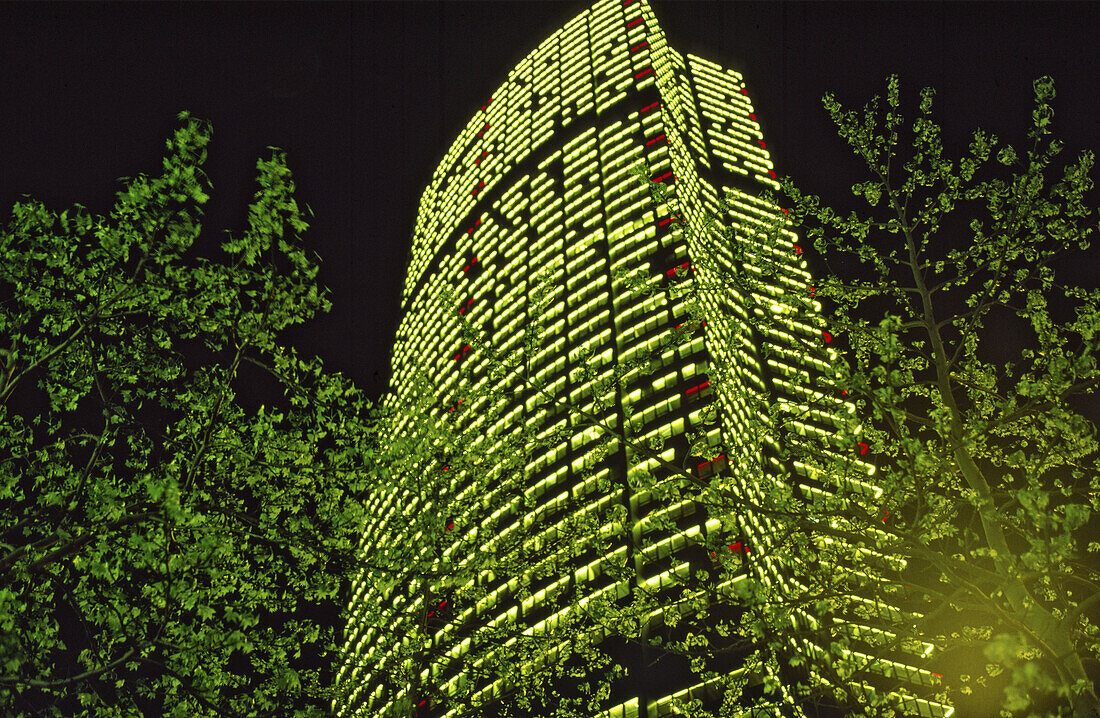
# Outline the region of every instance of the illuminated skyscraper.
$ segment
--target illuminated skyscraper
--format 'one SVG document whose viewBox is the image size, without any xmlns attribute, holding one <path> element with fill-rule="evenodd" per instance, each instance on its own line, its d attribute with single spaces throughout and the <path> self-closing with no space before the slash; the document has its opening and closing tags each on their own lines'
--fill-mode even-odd
<svg viewBox="0 0 1100 718">
<path fill-rule="evenodd" d="M 551 618 L 544 599 L 563 584 L 625 599 L 642 584 L 657 589 L 707 556 L 687 549 L 691 538 L 720 531 L 723 522 L 702 512 L 690 498 L 667 507 L 630 488 L 629 475 L 658 464 L 619 445 L 603 459 L 591 454 L 601 432 L 571 427 L 568 413 L 535 401 L 536 393 L 519 373 L 496 382 L 487 372 L 487 361 L 462 338 L 460 315 L 484 333 L 500 355 L 515 356 L 535 318 L 531 298 L 536 273 L 547 272 L 553 287 L 547 307 L 538 316 L 547 327 L 525 369 L 552 393 L 593 410 L 593 382 L 579 383 L 577 370 L 583 361 L 609 377 L 616 366 L 654 350 L 688 314 L 669 285 L 706 279 L 707 268 L 694 266 L 706 213 L 737 227 L 742 259 L 717 243 L 708 248 L 727 271 L 758 273 L 766 260 L 779 268 L 764 297 L 721 297 L 706 328 L 660 354 L 658 370 L 610 393 L 612 408 L 599 416 L 610 427 L 620 426 L 629 407 L 639 434 L 667 438 L 664 460 L 685 462 L 685 431 L 701 428 L 739 458 L 705 457 L 693 463 L 700 477 L 723 472 L 740 496 L 755 496 L 761 483 L 792 472 L 808 482 L 806 467 L 784 465 L 778 446 L 755 448 L 747 433 L 750 408 L 711 389 L 711 367 L 726 366 L 732 384 L 799 407 L 814 388 L 839 396 L 828 366 L 804 349 L 823 340 L 821 321 L 793 297 L 808 297 L 811 281 L 795 235 L 785 232 L 777 242 L 764 239 L 770 209 L 758 197 L 763 189 L 779 187 L 742 75 L 669 47 L 646 0 L 600 0 L 525 56 L 466 126 L 442 159 L 421 199 L 393 354 L 390 407 L 411 400 L 414 375 L 426 373 L 442 415 L 465 399 L 457 388 L 460 366 L 471 372 L 474 387 L 502 389 L 489 426 L 484 403 L 466 407 L 453 420 L 481 426 L 486 452 L 523 427 L 546 437 L 563 430 L 567 436 L 542 455 L 529 457 L 521 487 L 496 486 L 484 498 L 485 516 L 463 516 L 470 530 L 492 517 L 502 532 L 525 531 L 533 515 L 544 521 L 567 512 L 625 507 L 634 539 L 611 550 L 635 568 L 635 579 L 610 583 L 590 562 L 575 573 L 541 581 L 530 599 L 518 600 L 508 576 L 486 578 L 490 599 L 440 622 L 433 640 L 437 655 L 461 656 L 465 643 L 453 624 L 503 625 L 535 630 Z M 380 678 L 366 666 L 377 656 L 384 632 L 355 623 L 361 606 L 383 606 L 393 618 L 391 634 L 399 635 L 429 608 L 422 596 L 410 598 L 391 582 L 365 575 L 353 586 L 352 613 L 345 650 L 362 661 L 337 675 L 349 696 L 337 709 L 342 717 L 398 715 L 401 697 L 386 698 Z M 792 592 L 800 585 L 769 557 L 772 525 L 766 517 L 739 514 L 731 545 L 754 552 L 737 580 L 779 582 Z M 414 541 L 403 517 L 434 509 L 399 495 L 377 496 L 361 549 L 370 553 Z M 664 685 L 657 680 L 607 705 L 604 716 L 630 718 L 668 715 L 668 696 L 714 699 L 706 684 Z M 894 680 L 915 715 L 950 716 L 950 709 L 917 697 L 933 680 L 920 666 L 930 647 L 905 662 L 879 661 L 873 670 Z M 500 687 L 470 679 L 450 663 L 423 666 L 423 681 L 447 696 L 468 688 L 491 697 Z M 654 212 L 648 195 L 629 172 L 642 159 L 672 196 Z M 806 423 L 806 431 L 832 432 L 855 407 L 840 399 Z M 613 271 L 645 269 L 657 293 L 641 299 Z M 651 520 L 661 513 L 673 518 L 678 532 L 652 530 Z M 760 322 L 760 307 L 769 307 L 779 324 Z M 702 423 L 708 407 L 717 409 L 718 425 Z M 430 715 L 453 715 L 443 700 Z M 531 509 L 503 497 L 527 495 Z M 470 478 L 457 475 L 454 487 L 459 494 Z M 734 212 L 722 212 L 719 197 L 726 197 Z M 694 231 L 673 232 L 678 220 Z M 867 475 L 873 467 L 856 459 Z M 450 290 L 462 297 L 456 308 Z"/>
</svg>

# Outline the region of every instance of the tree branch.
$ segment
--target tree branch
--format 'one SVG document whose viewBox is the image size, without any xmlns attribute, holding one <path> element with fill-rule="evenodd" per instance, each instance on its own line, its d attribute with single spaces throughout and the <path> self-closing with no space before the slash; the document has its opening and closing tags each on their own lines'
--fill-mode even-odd
<svg viewBox="0 0 1100 718">
<path fill-rule="evenodd" d="M 103 533 L 158 515 L 158 512 L 148 511 L 124 517 L 99 527 L 98 531 L 83 536 L 57 549 L 35 561 L 28 567 L 29 571 L 36 572 L 41 571 L 45 565 L 57 561 L 75 553 L 94 540 Z M 8 568 L 26 554 L 32 551 L 48 547 L 60 540 L 60 535 L 56 532 L 50 536 L 37 542 L 29 544 L 9 553 L 4 559 L 0 560 L 0 571 Z"/>
<path fill-rule="evenodd" d="M 1076 623 L 1080 615 L 1094 604 L 1100 603 L 1100 592 L 1097 592 L 1077 604 L 1077 605 L 1067 616 L 1065 620 L 1072 625 Z"/>
<path fill-rule="evenodd" d="M 0 392 L 0 404 L 5 404 L 18 382 L 27 374 L 62 351 L 70 344 L 84 333 L 87 325 L 81 322 L 79 328 L 72 333 L 56 347 L 43 356 L 38 358 L 33 361 L 13 378 L 10 376 L 13 369 L 10 369 L 3 388 Z M 107 305 L 111 304 L 131 288 L 132 284 L 126 284 L 107 301 Z M 131 281 L 135 278 L 147 259 L 147 253 L 140 260 Z"/>
<path fill-rule="evenodd" d="M 201 461 L 208 447 L 210 438 L 216 425 L 225 396 L 229 386 L 235 377 L 246 344 L 242 343 L 238 348 L 225 385 L 221 389 L 209 422 L 203 437 L 201 446 L 199 447 L 191 466 L 183 491 L 187 492 L 195 476 Z"/>
<path fill-rule="evenodd" d="M 38 688 L 54 688 L 69 685 L 93 678 L 113 669 L 128 660 L 134 653 L 136 648 L 131 647 L 123 656 L 100 668 L 88 671 L 73 677 L 49 681 L 45 681 L 34 679 L 26 679 L 10 676 L 0 676 L 0 683 L 12 685 L 26 685 Z"/>
</svg>

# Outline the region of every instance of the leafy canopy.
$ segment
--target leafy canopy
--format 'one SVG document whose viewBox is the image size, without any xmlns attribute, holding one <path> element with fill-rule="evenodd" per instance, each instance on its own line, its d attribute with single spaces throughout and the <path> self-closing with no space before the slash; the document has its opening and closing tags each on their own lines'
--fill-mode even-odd
<svg viewBox="0 0 1100 718">
<path fill-rule="evenodd" d="M 370 455 L 366 401 L 351 383 L 279 342 L 279 332 L 332 306 L 316 282 L 318 267 L 301 245 L 306 228 L 283 151 L 257 162 L 258 189 L 248 212 L 248 231 L 221 244 L 221 260 L 191 256 L 210 186 L 202 170 L 212 129 L 185 113 L 168 145 L 161 176 L 128 178 L 109 217 L 89 215 L 80 204 L 57 215 L 33 200 L 17 203 L 0 238 L 0 622 L 0 705 L 24 715 L 306 716 L 324 714 L 332 690 L 318 666 L 332 659 L 335 622 L 319 620 L 322 609 L 335 614 L 341 581 L 347 574 L 362 525 L 363 466 Z M 270 409 L 251 396 L 264 376 L 282 391 Z"/>
</svg>

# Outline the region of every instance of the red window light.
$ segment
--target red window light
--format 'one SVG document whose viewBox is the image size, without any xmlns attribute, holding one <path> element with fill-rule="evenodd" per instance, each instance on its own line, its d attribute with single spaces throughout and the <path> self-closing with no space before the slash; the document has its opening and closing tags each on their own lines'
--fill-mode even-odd
<svg viewBox="0 0 1100 718">
<path fill-rule="evenodd" d="M 796 251 L 796 256 L 800 256 L 802 252 L 802 248 L 798 245 L 794 243 L 793 247 Z"/>
<path fill-rule="evenodd" d="M 464 313 L 467 308 L 473 303 L 474 299 L 475 298 L 470 298 L 466 304 L 459 309 L 459 314 Z"/>
<path fill-rule="evenodd" d="M 824 339 L 824 343 L 827 344 L 832 341 L 833 337 L 830 333 L 826 331 L 821 331 L 822 335 Z"/>
<path fill-rule="evenodd" d="M 885 515 L 883 519 L 882 518 L 883 524 L 887 522 L 889 518 L 889 511 L 885 509 Z"/>
<path fill-rule="evenodd" d="M 648 105 L 640 110 L 640 113 L 644 113 L 660 104 L 659 101 L 656 101 Z"/>
<path fill-rule="evenodd" d="M 725 455 L 723 454 L 709 461 L 704 462 L 699 464 L 697 468 L 702 468 L 725 458 Z"/>
<path fill-rule="evenodd" d="M 859 442 L 860 450 L 860 456 L 865 455 L 869 447 L 869 445 L 863 442 Z"/>
<path fill-rule="evenodd" d="M 478 186 L 472 191 L 472 195 L 476 197 L 479 192 L 484 186 L 484 181 L 479 181 Z"/>
<path fill-rule="evenodd" d="M 743 546 L 742 542 L 739 541 L 729 545 L 728 548 L 735 553 L 740 552 L 748 553 L 750 551 L 747 546 Z M 711 553 L 712 558 L 716 558 L 717 555 L 715 551 Z"/>
<path fill-rule="evenodd" d="M 483 152 L 475 161 L 475 165 L 479 164 L 482 159 L 487 155 L 487 150 L 483 150 Z"/>
<path fill-rule="evenodd" d="M 776 173 L 773 171 L 769 170 L 768 174 L 772 179 L 776 179 Z"/>
<path fill-rule="evenodd" d="M 762 140 L 758 140 L 758 144 L 763 148 L 766 149 L 766 145 L 764 141 Z"/>
<path fill-rule="evenodd" d="M 755 114 L 750 113 L 749 116 L 750 119 L 754 121 L 758 120 L 757 119 L 755 115 Z"/>
<path fill-rule="evenodd" d="M 643 47 L 647 47 L 648 45 L 648 41 L 644 41 L 629 49 L 632 53 Z"/>
<path fill-rule="evenodd" d="M 486 122 L 481 131 L 479 131 L 477 135 L 479 138 L 483 134 L 485 130 L 489 128 L 490 124 L 489 122 Z"/>
<path fill-rule="evenodd" d="M 747 89 L 743 87 L 739 89 L 742 94 L 747 96 Z"/>
<path fill-rule="evenodd" d="M 481 111 L 483 111 L 490 105 L 493 100 L 493 98 L 489 98 L 491 99 L 481 108 Z"/>
<path fill-rule="evenodd" d="M 788 209 L 784 208 L 781 208 L 781 210 L 785 215 L 789 215 L 789 213 Z"/>
<path fill-rule="evenodd" d="M 706 381 L 685 391 L 685 395 L 689 395 L 695 392 L 705 388 L 711 384 L 710 380 Z"/>
<path fill-rule="evenodd" d="M 705 321 L 703 321 L 702 320 L 701 325 L 704 329 L 707 326 Z M 680 324 L 676 325 L 675 329 L 679 329 L 682 325 L 683 324 Z"/>
<path fill-rule="evenodd" d="M 634 78 L 639 79 L 644 76 L 653 72 L 653 68 L 651 67 L 646 69 L 641 72 L 635 74 Z"/>
<path fill-rule="evenodd" d="M 678 215 L 674 215 L 667 218 L 659 222 L 659 226 L 663 226 L 672 222 L 678 222 L 683 223 L 683 219 Z"/>
<path fill-rule="evenodd" d="M 476 228 L 481 224 L 481 220 L 479 218 L 472 227 L 467 230 L 468 235 L 471 235 Z"/>
<path fill-rule="evenodd" d="M 682 264 L 667 271 L 666 272 L 666 276 L 673 277 L 678 269 L 690 269 L 694 273 L 694 269 L 690 267 L 690 260 Z"/>
<path fill-rule="evenodd" d="M 844 389 L 843 391 L 842 389 L 842 396 L 846 396 L 849 394 L 849 390 L 848 389 Z"/>
<path fill-rule="evenodd" d="M 813 297 L 815 296 L 815 287 L 813 286 L 809 286 L 810 292 L 810 296 Z"/>
<path fill-rule="evenodd" d="M 478 259 L 475 255 L 462 269 L 462 272 L 465 273 L 475 264 L 477 263 Z"/>
<path fill-rule="evenodd" d="M 657 142 L 666 137 L 667 136 L 663 133 L 646 142 L 646 145 L 652 145 Z"/>
<path fill-rule="evenodd" d="M 438 603 L 437 609 L 432 611 L 427 614 L 428 619 L 429 618 L 435 614 L 436 610 L 440 609 L 444 606 L 445 606 L 447 602 L 445 599 L 444 601 L 439 604 Z"/>
<path fill-rule="evenodd" d="M 433 707 L 438 703 L 446 699 L 442 691 L 436 688 L 432 691 L 434 694 L 420 701 L 417 705 L 417 714 L 418 718 L 421 716 L 426 715 L 426 712 L 418 709 L 424 708 L 427 703 L 431 707 Z"/>
<path fill-rule="evenodd" d="M 470 350 L 470 345 L 466 344 L 454 357 L 454 360 L 457 361 Z"/>
<path fill-rule="evenodd" d="M 632 21 L 627 24 L 626 27 L 629 28 L 634 26 L 642 21 L 642 17 L 638 17 Z"/>
<path fill-rule="evenodd" d="M 663 180 L 667 177 L 672 176 L 672 171 L 668 171 L 663 175 L 651 181 L 655 182 L 659 182 Z"/>
<path fill-rule="evenodd" d="M 937 672 L 932 672 L 932 675 L 934 675 L 941 678 L 943 677 L 942 674 L 936 673 Z"/>
</svg>

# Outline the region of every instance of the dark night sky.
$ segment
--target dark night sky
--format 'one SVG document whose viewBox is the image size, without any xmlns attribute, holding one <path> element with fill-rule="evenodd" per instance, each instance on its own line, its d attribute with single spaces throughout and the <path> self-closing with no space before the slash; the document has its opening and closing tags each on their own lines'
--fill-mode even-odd
<svg viewBox="0 0 1100 718">
<path fill-rule="evenodd" d="M 408 248 L 420 194 L 455 136 L 527 53 L 589 5 L 588 0 L 556 2 L 188 3 L 0 3 L 0 220 L 6 227 L 11 207 L 25 192 L 58 212 L 79 201 L 95 213 L 109 214 L 122 176 L 160 175 L 164 146 L 184 109 L 214 125 L 206 171 L 214 186 L 197 252 L 217 257 L 225 228 L 242 234 L 255 184 L 256 160 L 270 157 L 269 144 L 286 150 L 300 198 L 316 213 L 305 242 L 322 257 L 320 281 L 332 290 L 333 311 L 287 333 L 287 339 L 307 356 L 320 355 L 328 368 L 348 375 L 372 397 L 384 391 Z M 1060 161 L 1097 146 L 1100 76 L 1095 31 L 1100 25 L 1100 3 L 969 3 L 697 2 L 652 0 L 656 14 L 672 45 L 742 72 L 779 175 L 792 174 L 802 188 L 845 210 L 856 207 L 849 188 L 858 165 L 821 107 L 821 95 L 832 90 L 845 106 L 861 106 L 896 71 L 910 107 L 921 86 L 937 87 L 936 112 L 952 157 L 965 150 L 972 129 L 980 125 L 1020 148 L 1030 121 L 1033 79 L 1049 73 L 1057 83 L 1054 130 L 1067 145 Z M 1072 280 L 1096 287 L 1098 246 L 1077 265 Z"/>
<path fill-rule="evenodd" d="M 280 3 L 0 4 L 0 209 L 6 225 L 11 205 L 25 192 L 58 211 L 80 201 L 95 213 L 109 213 L 120 177 L 160 173 L 160 159 L 182 109 L 213 123 L 214 137 L 205 169 L 214 186 L 198 251 L 216 256 L 223 228 L 242 233 L 254 185 L 256 161 L 270 144 L 286 150 L 300 196 L 316 214 L 305 240 L 322 256 L 321 282 L 332 289 L 333 311 L 288 335 L 301 352 L 323 356 L 328 367 L 349 375 L 372 396 L 385 388 L 404 265 L 420 193 L 452 139 L 524 55 L 589 4 L 572 0 L 561 2 L 480 2 Z M 1096 98 L 1100 95 L 1095 29 L 1100 26 L 1100 5 L 1093 3 L 836 3 L 684 2 L 654 0 L 654 9 L 673 46 L 743 72 L 779 174 L 792 174 L 805 188 L 847 208 L 855 163 L 821 108 L 820 97 L 831 89 L 845 105 L 861 105 L 897 71 L 910 101 L 924 84 L 936 86 L 938 116 L 954 153 L 964 149 L 966 134 L 978 124 L 1019 146 L 1030 121 L 1033 78 L 1049 73 L 1057 82 L 1055 130 L 1068 146 L 1064 159 L 1097 144 Z"/>
</svg>

